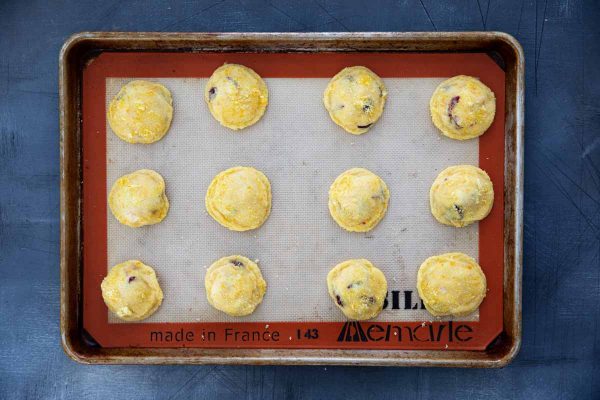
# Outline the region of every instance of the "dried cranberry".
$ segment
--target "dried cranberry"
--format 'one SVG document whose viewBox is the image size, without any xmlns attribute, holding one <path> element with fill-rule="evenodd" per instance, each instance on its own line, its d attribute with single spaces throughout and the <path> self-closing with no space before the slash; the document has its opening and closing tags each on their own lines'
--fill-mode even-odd
<svg viewBox="0 0 600 400">
<path fill-rule="evenodd" d="M 130 283 L 136 279 L 136 277 L 134 276 L 130 276 L 128 279 L 128 283 Z"/>
<path fill-rule="evenodd" d="M 214 98 L 216 94 L 216 87 L 213 87 L 209 89 L 209 101 L 212 101 Z"/>
<path fill-rule="evenodd" d="M 448 116 L 457 128 L 462 128 L 458 122 L 457 123 L 456 117 L 452 114 L 453 110 L 460 100 L 460 96 L 456 96 L 451 99 L 451 100 L 448 106 Z"/>
<path fill-rule="evenodd" d="M 456 204 L 453 205 L 454 210 L 458 213 L 460 219 L 462 219 L 464 216 L 464 209 L 460 206 Z"/>
</svg>

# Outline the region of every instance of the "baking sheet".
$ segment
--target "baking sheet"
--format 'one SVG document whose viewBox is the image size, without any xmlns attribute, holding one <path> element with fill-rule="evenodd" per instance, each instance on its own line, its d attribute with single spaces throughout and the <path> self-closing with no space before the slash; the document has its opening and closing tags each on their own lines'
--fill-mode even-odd
<svg viewBox="0 0 600 400">
<path fill-rule="evenodd" d="M 446 78 L 384 78 L 389 94 L 383 117 L 368 133 L 358 136 L 348 134 L 330 120 L 321 100 L 328 79 L 306 78 L 267 78 L 270 100 L 266 114 L 257 124 L 240 132 L 221 127 L 210 114 L 203 100 L 205 78 L 150 79 L 162 83 L 171 90 L 174 101 L 174 115 L 171 129 L 164 139 L 151 145 L 132 145 L 119 140 L 107 125 L 107 191 L 119 176 L 143 168 L 154 169 L 165 178 L 171 208 L 166 219 L 158 225 L 135 229 L 122 225 L 107 211 L 108 267 L 136 257 L 156 269 L 165 297 L 161 308 L 145 322 L 306 321 L 344 321 L 345 317 L 329 299 L 325 281 L 327 273 L 337 263 L 350 258 L 367 258 L 385 273 L 390 291 L 410 291 L 416 301 L 416 272 L 423 260 L 432 255 L 450 251 L 461 251 L 478 259 L 478 223 L 461 229 L 440 225 L 430 214 L 428 196 L 430 184 L 442 169 L 455 164 L 478 164 L 478 139 L 462 142 L 444 138 L 432 124 L 429 115 L 429 98 L 435 87 Z M 218 224 L 205 211 L 204 196 L 209 183 L 218 172 L 237 165 L 252 166 L 264 172 L 271 181 L 273 198 L 272 214 L 261 228 L 247 232 L 232 232 Z M 327 206 L 328 187 L 341 172 L 354 167 L 364 167 L 381 176 L 389 187 L 391 196 L 387 215 L 374 230 L 365 234 L 345 232 L 331 219 Z M 238 253 L 257 260 L 269 287 L 263 301 L 252 315 L 239 318 L 230 317 L 212 308 L 206 300 L 204 286 L 205 269 L 218 258 Z M 387 307 L 376 319 L 382 321 L 428 321 L 433 319 L 425 310 Z M 134 78 L 106 78 L 106 105 L 123 85 Z M 116 317 L 109 313 L 109 323 L 121 323 Z M 477 314 L 459 320 L 479 320 Z"/>
</svg>

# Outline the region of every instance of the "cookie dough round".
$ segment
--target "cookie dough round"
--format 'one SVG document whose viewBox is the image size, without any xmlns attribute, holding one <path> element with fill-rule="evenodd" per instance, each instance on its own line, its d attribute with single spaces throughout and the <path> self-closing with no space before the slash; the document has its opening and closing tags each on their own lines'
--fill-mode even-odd
<svg viewBox="0 0 600 400">
<path fill-rule="evenodd" d="M 430 110 L 433 122 L 438 129 L 445 135 L 451 138 L 461 140 L 474 138 L 483 134 L 490 126 L 494 119 L 496 107 L 496 101 L 494 93 L 478 79 L 473 77 L 461 75 L 449 79 L 443 82 L 437 87 L 430 100 Z"/>
<path fill-rule="evenodd" d="M 483 219 L 489 214 L 493 206 L 494 194 L 492 182 L 486 172 L 479 168 L 471 165 L 459 165 L 449 167 L 442 171 L 435 180 L 430 189 L 430 205 L 432 214 L 440 223 L 457 227 L 463 227 Z"/>
<path fill-rule="evenodd" d="M 105 303 L 111 312 L 115 314 L 121 319 L 127 321 L 139 321 L 148 318 L 158 309 L 162 302 L 163 298 L 163 293 L 159 285 L 154 269 L 138 260 L 129 260 L 111 268 L 108 274 L 104 279 L 101 284 L 102 295 Z"/>
<path fill-rule="evenodd" d="M 239 130 L 255 124 L 263 116 L 268 103 L 268 90 L 265 82 L 255 71 L 242 65 L 234 64 L 225 64 L 213 72 L 205 87 L 205 100 L 212 115 L 221 125 L 234 130 Z"/>
<path fill-rule="evenodd" d="M 367 320 L 376 317 L 382 310 L 387 292 L 387 282 L 384 274 L 369 261 L 365 259 L 352 259 L 343 262 L 335 266 L 329 273 L 327 277 L 327 282 L 329 294 L 335 303 L 348 318 L 359 320 Z"/>
<path fill-rule="evenodd" d="M 165 182 L 161 175 L 152 170 L 142 169 L 121 177 L 114 183 L 110 192 L 108 201 L 111 211 L 120 223 L 132 227 L 138 227 L 155 224 L 161 222 L 167 215 L 169 208 L 169 202 L 165 193 Z"/>
<path fill-rule="evenodd" d="M 224 257 L 213 263 L 207 270 L 205 278 L 205 284 L 207 299 L 211 306 L 232 316 L 244 316 L 253 313 L 256 307 L 261 303 L 266 290 L 266 283 L 263 278 L 260 270 L 256 263 L 243 256 L 237 255 Z"/>
<path fill-rule="evenodd" d="M 140 80 L 134 80 L 123 86 L 115 97 L 111 100 L 107 114 L 109 124 L 114 133 L 123 140 L 130 143 L 152 143 L 161 139 L 167 132 L 171 123 L 173 111 L 171 93 L 165 86 L 152 82 Z"/>
<path fill-rule="evenodd" d="M 325 107 L 333 121 L 350 133 L 357 135 L 365 133 L 380 117 L 383 111 L 387 95 L 387 90 L 381 78 L 368 68 L 362 66 L 346 67 L 332 78 L 325 91 L 323 99 Z"/>
<path fill-rule="evenodd" d="M 385 215 L 388 205 L 390 195 L 386 183 L 378 176 L 365 168 L 354 168 L 344 172 L 336 178 L 329 190 L 329 200 L 328 204 L 331 216 L 342 228 L 352 232 L 367 232 L 375 227 Z"/>
<path fill-rule="evenodd" d="M 478 308 L 486 295 L 486 278 L 481 268 L 474 259 L 463 253 L 447 253 L 427 258 L 419 268 L 417 278 L 417 286 L 418 292 L 427 310 L 434 316 L 464 316 L 470 314 Z"/>
<path fill-rule="evenodd" d="M 206 208 L 210 216 L 223 226 L 233 231 L 245 231 L 258 228 L 264 223 L 270 214 L 271 204 L 271 189 L 269 180 L 263 173 L 253 168 L 239 166 L 220 172 L 212 181 L 206 193 L 205 202 Z"/>
</svg>

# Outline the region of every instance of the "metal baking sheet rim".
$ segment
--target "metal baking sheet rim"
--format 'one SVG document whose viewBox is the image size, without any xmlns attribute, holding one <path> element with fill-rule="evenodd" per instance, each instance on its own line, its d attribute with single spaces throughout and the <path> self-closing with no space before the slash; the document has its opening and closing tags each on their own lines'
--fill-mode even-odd
<svg viewBox="0 0 600 400">
<path fill-rule="evenodd" d="M 84 32 L 74 35 L 65 42 L 59 57 L 60 143 L 61 182 L 61 343 L 67 355 L 75 361 L 88 364 L 217 364 L 358 365 L 474 367 L 502 367 L 511 362 L 519 351 L 521 340 L 521 309 L 523 185 L 524 89 L 524 58 L 521 46 L 512 36 L 501 32 L 331 33 L 160 33 Z M 85 62 L 103 50 L 150 51 L 198 51 L 210 49 L 220 51 L 380 51 L 431 52 L 488 51 L 512 59 L 504 66 L 507 73 L 505 147 L 505 222 L 504 331 L 486 351 L 392 350 L 320 350 L 286 349 L 105 349 L 93 346 L 85 337 L 81 322 L 81 162 L 80 158 L 81 100 L 81 72 Z"/>
</svg>

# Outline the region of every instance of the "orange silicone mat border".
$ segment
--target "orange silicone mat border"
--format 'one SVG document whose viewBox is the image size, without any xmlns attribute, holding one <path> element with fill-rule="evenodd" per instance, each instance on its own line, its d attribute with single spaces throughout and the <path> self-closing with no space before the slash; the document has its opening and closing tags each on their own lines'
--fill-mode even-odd
<svg viewBox="0 0 600 400">
<path fill-rule="evenodd" d="M 418 53 L 162 53 L 142 52 L 120 53 L 104 52 L 92 61 L 83 71 L 83 151 L 83 328 L 103 347 L 299 348 L 484 350 L 502 330 L 503 319 L 504 217 L 504 146 L 505 74 L 491 58 L 483 53 L 422 54 Z M 492 213 L 479 224 L 479 261 L 487 277 L 488 293 L 480 308 L 480 320 L 476 322 L 374 322 L 348 323 L 344 322 L 184 323 L 143 323 L 109 324 L 106 307 L 102 300 L 100 285 L 107 268 L 106 134 L 105 79 L 109 77 L 132 77 L 141 78 L 164 77 L 207 77 L 224 62 L 245 64 L 264 77 L 329 78 L 346 66 L 365 65 L 382 77 L 448 77 L 461 74 L 477 76 L 494 91 L 497 101 L 496 117 L 492 126 L 479 140 L 479 166 L 488 172 L 494 185 L 495 198 Z M 232 336 L 226 336 L 226 329 L 261 332 L 259 341 L 231 340 Z M 303 336 L 307 329 L 318 329 L 319 337 L 312 340 Z M 159 344 L 151 340 L 151 332 L 161 332 L 164 338 Z M 168 341 L 163 340 L 168 332 L 184 332 Z M 209 332 L 215 332 L 216 340 L 207 340 Z"/>
</svg>

